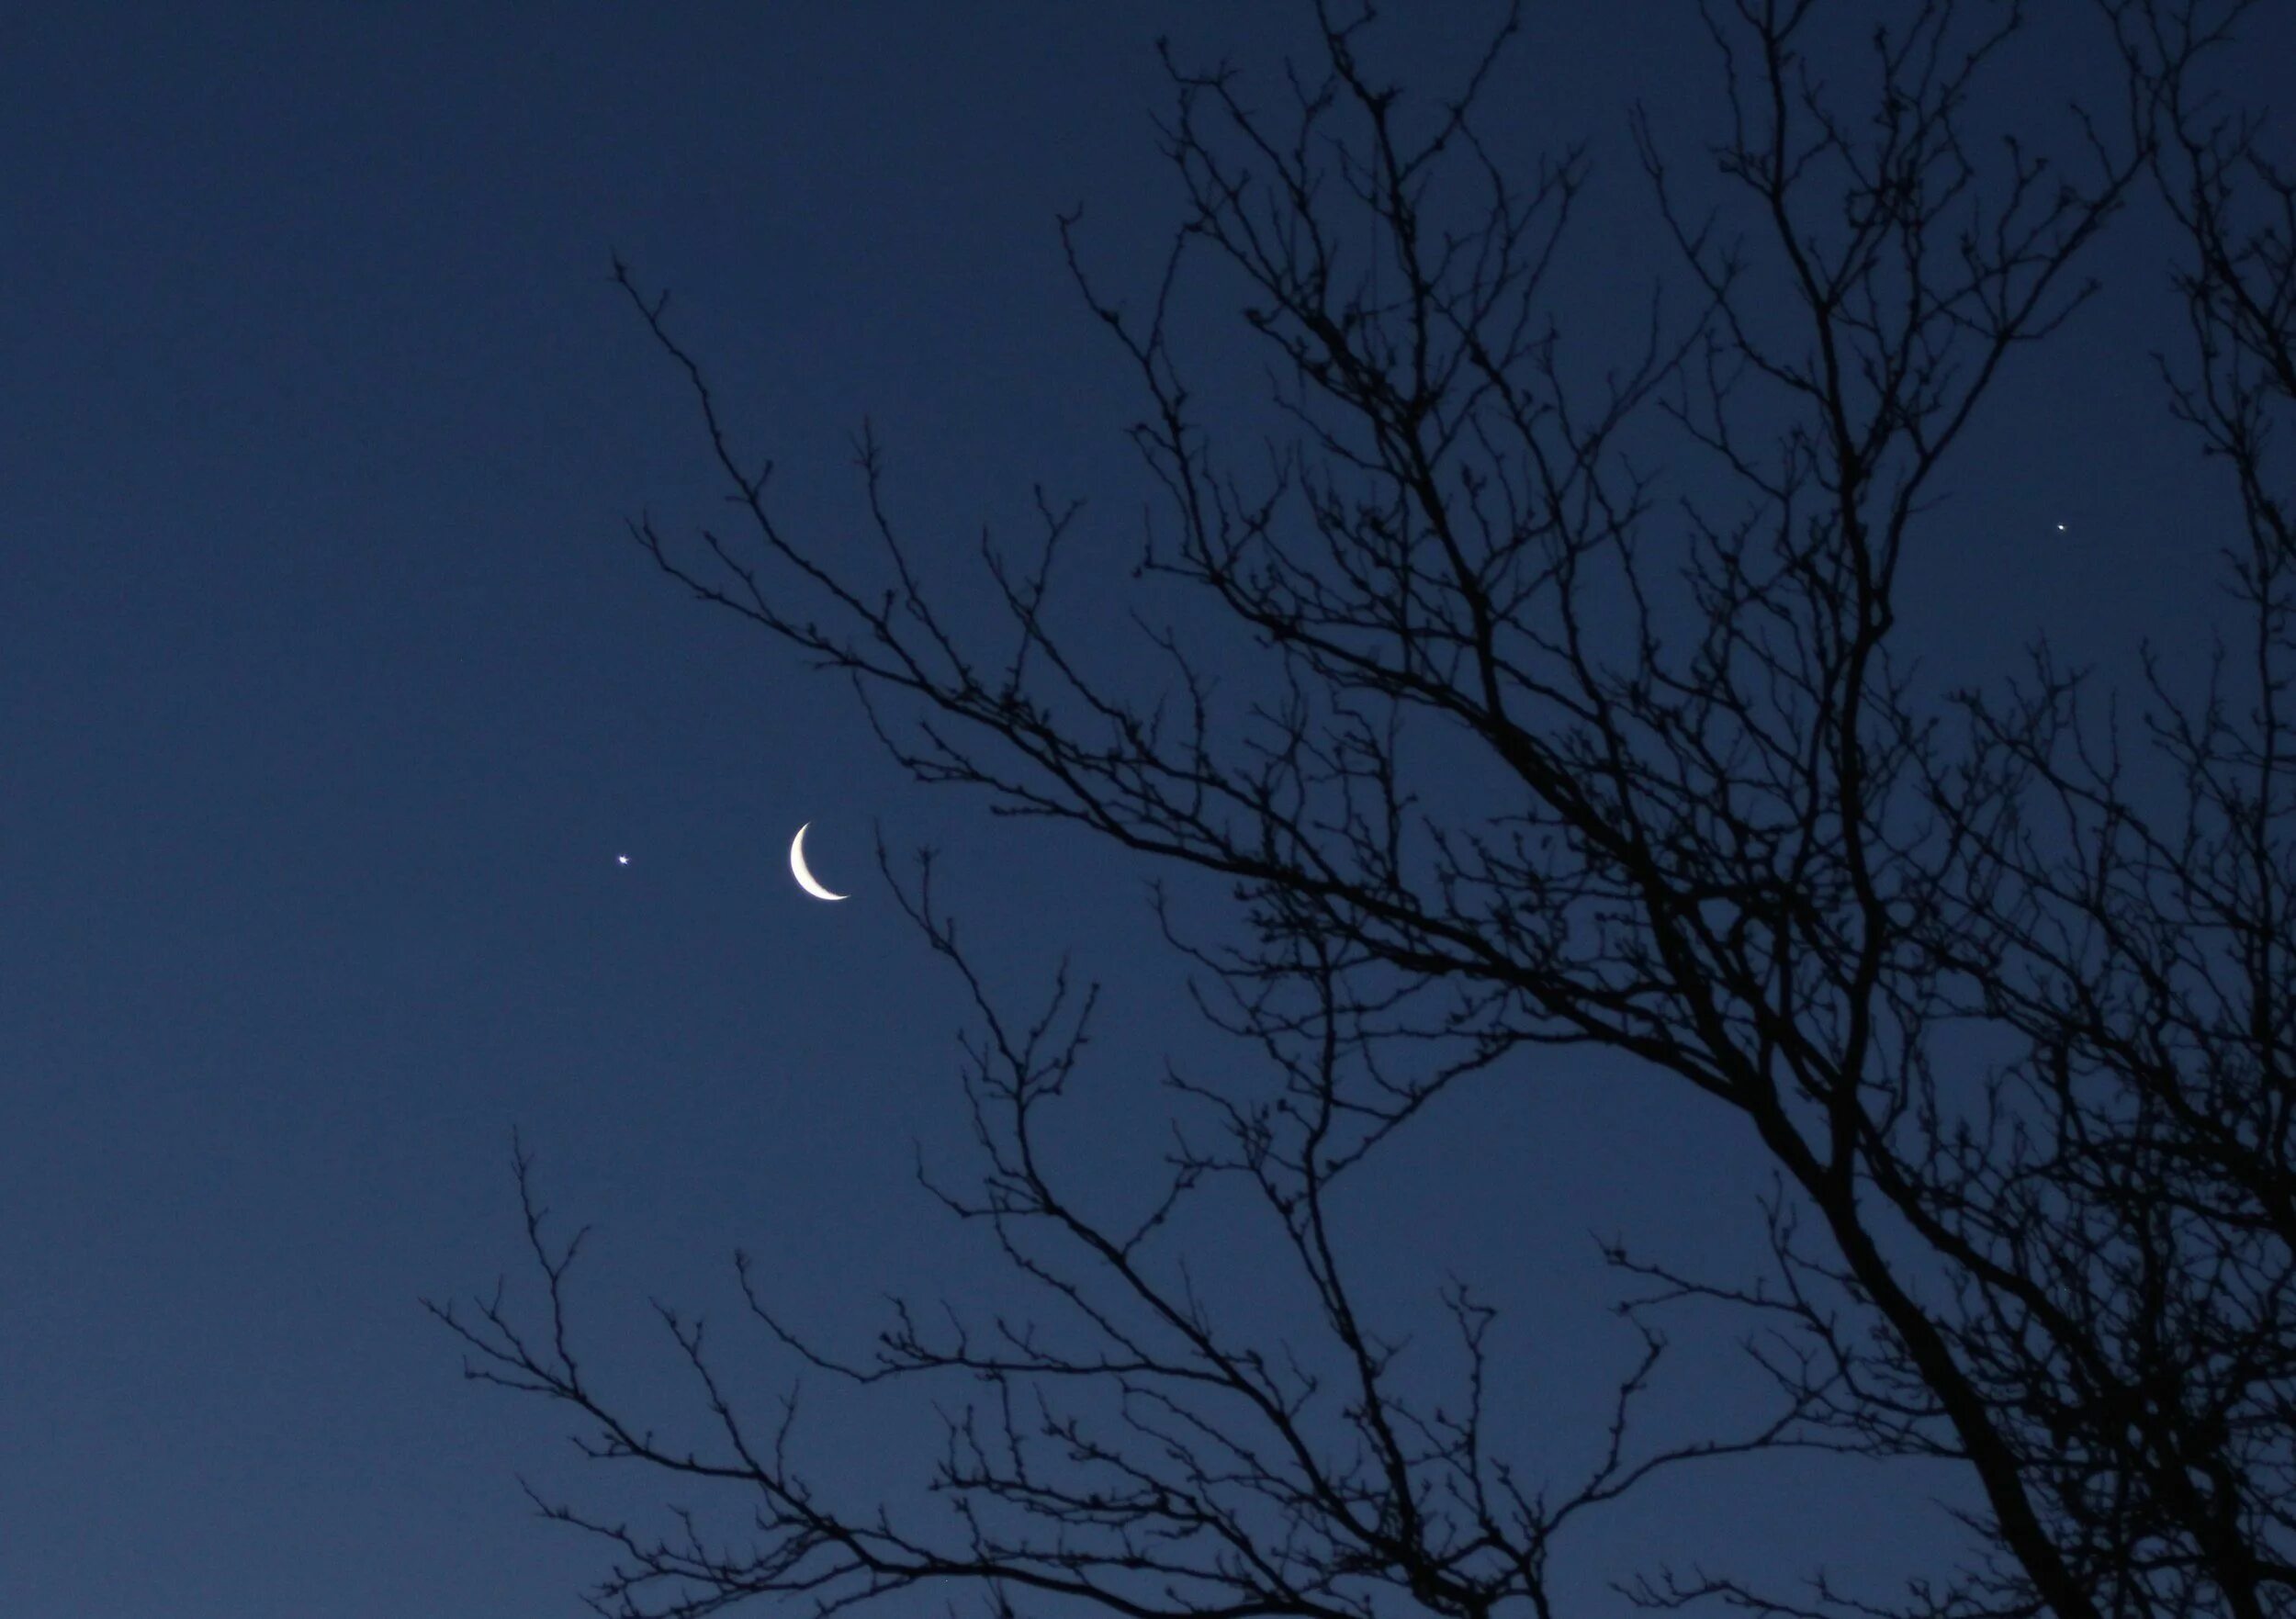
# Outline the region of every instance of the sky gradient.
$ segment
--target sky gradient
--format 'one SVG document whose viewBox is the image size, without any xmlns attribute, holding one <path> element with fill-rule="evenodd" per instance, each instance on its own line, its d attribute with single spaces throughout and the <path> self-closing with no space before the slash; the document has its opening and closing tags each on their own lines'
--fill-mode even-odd
<svg viewBox="0 0 2296 1619">
<path fill-rule="evenodd" d="M 1217 1042 L 1187 1027 L 1133 866 L 1075 833 L 988 819 L 977 799 L 917 789 L 884 758 L 847 690 L 658 576 L 622 526 L 642 510 L 674 527 L 719 510 L 690 400 L 607 277 L 613 253 L 673 294 L 672 324 L 712 365 L 737 425 L 779 462 L 780 511 L 807 534 L 861 534 L 848 438 L 867 415 L 887 442 L 894 503 L 958 591 L 982 527 L 1025 530 L 1033 485 L 1094 499 L 1096 555 L 1130 558 L 1146 484 L 1121 432 L 1139 407 L 1120 358 L 1068 287 L 1052 219 L 1081 203 L 1087 255 L 1118 286 L 1149 274 L 1176 206 L 1149 122 L 1168 102 L 1152 42 L 1264 71 L 1304 40 L 1302 6 L 872 4 L 831 6 L 208 6 L 19 8 L 0 26 L 0 215 L 10 221 L 10 290 L 0 322 L 0 1610 L 31 1619 L 566 1614 L 598 1562 L 591 1545 L 534 1519 L 514 1478 L 576 1479 L 555 1417 L 461 1383 L 457 1351 L 417 1301 L 484 1288 L 518 1260 L 509 1140 L 522 1130 L 554 1204 L 601 1229 L 584 1290 L 604 1361 L 666 1401 L 677 1391 L 646 1298 L 724 1309 L 731 1248 L 751 1247 L 794 1317 L 858 1347 L 892 1289 L 925 1289 L 978 1262 L 910 1182 L 914 1142 L 959 1163 L 958 990 L 884 896 L 872 842 L 940 849 L 949 903 L 1002 985 L 1027 1000 L 1064 950 L 1114 990 L 1102 1032 L 1111 1100 L 1076 1128 L 1079 1161 L 1117 1171 L 1154 1139 L 1159 1053 L 1217 1062 Z M 2147 350 L 2177 342 L 2158 218 L 2135 207 L 2096 255 L 2104 292 L 1993 398 L 1906 587 L 1908 635 L 1941 685 L 1987 676 L 2044 629 L 2076 659 L 2126 672 L 2145 636 L 2187 658 L 2222 610 L 2192 446 L 2167 424 Z M 1725 1120 L 1668 1106 L 1620 1064 L 1579 1060 L 1557 1086 L 1501 1085 L 1399 1148 L 1360 1233 L 1370 1289 L 1423 1310 L 1447 1265 L 1513 1305 L 1522 1433 L 1563 1433 L 1620 1364 L 1588 1232 L 1626 1228 L 1725 1258 L 1756 1229 Z M 1599 175 L 1562 287 L 1586 333 L 1627 329 L 1662 261 L 1624 118 L 1640 97 L 1692 141 L 1709 58 L 1694 27 L 1622 30 L 1536 4 L 1493 118 L 1509 141 L 1588 135 Z M 1814 1523 L 1883 1560 L 1904 1529 L 1833 1490 L 1660 1498 L 1640 1528 L 1724 1547 Z M 1397 76 L 1424 84 L 1466 60 L 1490 7 L 1430 6 L 1388 34 Z M 865 1493 L 904 1430 L 861 1420 L 821 1433 L 824 1479 Z M 2102 54 L 2066 44 L 2022 62 L 2036 104 L 2111 90 Z M 2296 60 L 2296 13 L 2270 9 L 2241 69 L 2253 96 Z M 850 903 L 811 903 L 788 882 L 787 840 L 806 821 L 815 871 Z M 1203 353 L 1211 384 L 1254 385 L 1242 344 Z"/>
</svg>

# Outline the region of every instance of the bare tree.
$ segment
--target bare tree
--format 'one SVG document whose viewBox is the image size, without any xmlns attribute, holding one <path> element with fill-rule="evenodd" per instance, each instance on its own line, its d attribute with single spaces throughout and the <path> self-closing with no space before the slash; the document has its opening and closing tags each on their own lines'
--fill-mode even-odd
<svg viewBox="0 0 2296 1619">
<path fill-rule="evenodd" d="M 569 1347 L 561 1247 L 525 1204 L 551 1310 L 539 1329 L 500 1301 L 441 1310 L 483 1377 L 572 1405 L 604 1455 L 748 1491 L 759 1535 L 735 1549 L 546 1509 L 618 1543 L 602 1611 L 701 1614 L 753 1594 L 810 1595 L 829 1610 L 929 1582 L 969 1582 L 999 1612 L 1061 1597 L 1133 1615 L 1553 1610 L 1548 1558 L 1559 1533 L 1664 1467 L 1791 1445 L 1950 1461 L 1970 1480 L 1975 1559 L 1886 1608 L 1819 1586 L 1794 1598 L 1728 1577 L 1653 1574 L 1638 1599 L 1800 1613 L 2289 1613 L 2291 1378 L 2287 766 L 2279 734 L 2291 552 L 2268 426 L 2291 399 L 2291 188 L 2245 123 L 2221 120 L 2189 88 L 2242 7 L 2105 6 L 2130 63 L 2127 117 L 2076 123 L 2068 155 L 1972 136 L 2020 9 L 1922 0 L 1873 35 L 1860 90 L 1811 68 L 1814 0 L 1729 0 L 1707 16 L 1728 97 L 1710 207 L 1648 119 L 1633 126 L 1690 294 L 1604 373 L 1567 344 L 1547 287 L 1589 169 L 1577 149 L 1518 175 L 1483 141 L 1475 112 L 1514 21 L 1455 98 L 1421 113 L 1367 64 L 1367 19 L 1319 11 L 1326 64 L 1276 118 L 1230 74 L 1170 65 L 1178 107 L 1164 134 L 1190 205 L 1152 300 L 1136 311 L 1099 291 L 1064 225 L 1078 287 L 1139 375 L 1150 409 L 1133 436 L 1168 500 L 1142 569 L 1187 586 L 1259 647 L 1269 699 L 1225 712 L 1176 632 L 1152 631 L 1170 687 L 1137 694 L 1097 676 L 1052 589 L 1077 510 L 1047 504 L 1034 557 L 986 556 L 1008 623 L 975 637 L 935 609 L 891 516 L 873 443 L 860 456 L 885 576 L 842 571 L 782 527 L 658 300 L 616 271 L 655 338 L 687 372 L 747 529 L 685 544 L 640 523 L 636 537 L 679 581 L 855 678 L 889 747 L 920 779 L 990 788 L 1002 812 L 1052 817 L 1233 884 L 1240 927 L 1210 944 L 1172 937 L 1203 968 L 1207 1013 L 1265 1054 L 1267 1077 L 1175 1082 L 1212 1127 L 1183 1137 L 1154 1212 L 1122 1231 L 1086 1219 L 1042 1154 L 1036 1122 L 1076 1069 L 1092 999 L 1062 984 L 1041 1018 L 1017 1025 L 973 977 L 924 877 L 903 895 L 924 936 L 972 983 L 985 1034 L 967 1064 L 982 1178 L 946 1206 L 986 1225 L 1047 1313 L 927 1330 L 903 1310 L 865 1366 L 818 1350 L 748 1287 L 750 1311 L 785 1346 L 861 1381 L 972 1377 L 935 1478 L 953 1513 L 929 1528 L 830 1509 L 722 1394 L 698 1324 L 668 1316 L 721 1428 L 714 1452 L 666 1446 L 594 1389 Z M 2195 250 L 2183 281 L 2197 358 L 2172 368 L 2177 412 L 2236 478 L 2247 531 L 2233 559 L 2253 637 L 2197 708 L 2160 685 L 2146 749 L 2183 784 L 2180 815 L 2151 815 L 2054 668 L 2000 696 L 1926 697 L 1898 658 L 1897 579 L 1939 483 L 2000 374 L 2088 298 L 2082 257 L 2127 199 L 2155 179 Z M 1557 1486 L 1491 1453 L 1480 1414 L 1490 1312 L 1462 1289 L 1446 1300 L 1469 1370 L 1456 1399 L 1427 1402 L 1357 1304 L 1328 1216 L 1341 1177 L 1461 1077 L 1564 1045 L 1622 1051 L 1730 1108 L 1776 1170 L 1769 1276 L 1712 1279 L 1618 1250 L 1647 1351 L 1621 1382 L 1599 1466 Z M 1319 1307 L 1299 1347 L 1241 1341 L 1195 1297 L 1169 1248 L 1178 1206 L 1232 1176 L 1252 1185 Z M 1749 1311 L 1778 1404 L 1751 1429 L 1646 1439 L 1633 1419 L 1662 1346 L 1658 1314 L 1689 1299 Z M 1294 436 L 1264 467 L 1227 457 L 1176 352 L 1183 289 L 1199 264 L 1239 287 Z M 1425 778 L 1425 758 L 1468 748 L 1506 784 L 1491 805 Z M 1973 1023 L 2015 1048 L 1991 1068 L 1950 1055 L 1948 1032 Z"/>
<path fill-rule="evenodd" d="M 2271 435 L 2296 399 L 2296 190 L 2267 157 L 2256 121 L 2198 98 L 2190 65 L 2245 8 L 2113 6 L 2163 199 L 2186 237 L 2190 258 L 2177 276 L 2193 335 L 2189 360 L 2167 364 L 2172 410 L 2233 481 L 2242 526 L 2223 555 L 2245 618 L 2197 700 L 2179 696 L 2149 657 L 2142 746 L 2083 719 L 2082 683 L 2043 663 L 2008 703 L 1969 700 L 1977 745 L 1961 770 L 1993 786 L 1939 797 L 1973 849 L 1973 882 L 1938 955 L 1971 986 L 1964 1009 L 2015 1032 L 2025 1054 L 1992 1076 L 1980 1130 L 1932 1112 L 1896 1154 L 1897 1202 L 1970 1281 L 1953 1343 L 2006 1414 L 2000 1423 L 2074 1568 L 2110 1611 L 2282 1614 L 2295 1607 L 2296 1317 L 2296 1164 L 2290 1155 L 2290 790 L 2284 695 L 2290 676 L 2291 535 L 2285 457 Z M 1996 817 L 1982 824 L 1952 806 L 1980 803 Z"/>
<path fill-rule="evenodd" d="M 1993 1411 L 1992 1428 L 2065 1573 L 2099 1612 L 2284 1614 L 2296 1603 L 2290 1398 L 2296 1391 L 2296 1237 L 2289 1133 L 2290 846 L 2285 717 L 2291 554 L 2284 460 L 2275 462 L 2271 427 L 2296 398 L 2292 186 L 2263 152 L 2257 121 L 2197 98 L 2193 67 L 2245 7 L 2157 7 L 2112 6 L 2157 186 L 2191 253 L 2177 280 L 2190 319 L 2191 359 L 2167 365 L 2172 410 L 2231 477 L 2243 525 L 2224 557 L 2247 623 L 2197 701 L 2181 697 L 2149 657 L 2141 747 L 2083 716 L 2084 682 L 2043 659 L 2006 700 L 1964 696 L 1971 743 L 1927 789 L 1933 813 L 1965 853 L 1925 945 L 1957 1015 L 2008 1033 L 2021 1049 L 1963 1107 L 1928 1074 L 1868 1162 L 1875 1189 L 1946 1265 L 1953 1293 L 1940 1315 L 1946 1344 Z M 1796 1296 L 1784 1308 L 1851 1394 L 1835 1417 L 1895 1446 L 1954 1456 L 1962 1434 L 1929 1426 L 1938 1390 L 1900 1341 L 1851 1355 L 1822 1311 Z M 2012 1605 L 2028 1586 L 2062 1612 L 2032 1558 L 2007 1535 L 2020 1564 L 1995 1599 Z M 1718 1594 L 1762 1605 L 1728 1584 L 1698 1582 L 1665 1595 Z"/>
</svg>

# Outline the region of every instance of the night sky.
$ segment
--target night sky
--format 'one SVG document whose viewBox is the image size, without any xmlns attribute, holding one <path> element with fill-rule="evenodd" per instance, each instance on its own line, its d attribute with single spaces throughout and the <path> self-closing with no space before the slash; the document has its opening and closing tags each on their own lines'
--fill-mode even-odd
<svg viewBox="0 0 2296 1619">
<path fill-rule="evenodd" d="M 912 1182 L 914 1156 L 962 1167 L 961 990 L 888 899 L 873 849 L 938 849 L 946 901 L 998 990 L 1030 1004 L 1064 951 L 1109 988 L 1094 1081 L 1067 1145 L 1111 1186 L 1156 1150 L 1163 1056 L 1210 1067 L 1234 1055 L 1192 1023 L 1143 898 L 1151 870 L 1072 829 L 990 818 L 981 798 L 917 787 L 884 756 L 847 686 L 661 578 L 623 526 L 642 511 L 677 530 L 723 512 L 691 399 L 608 276 L 613 253 L 672 296 L 670 324 L 705 358 L 747 442 L 774 455 L 782 518 L 832 553 L 864 537 L 848 439 L 867 415 L 886 443 L 891 501 L 963 615 L 981 530 L 1025 534 L 1035 485 L 1091 500 L 1083 553 L 1128 568 L 1150 486 L 1122 432 L 1140 407 L 1121 358 L 1068 286 L 1053 218 L 1082 203 L 1085 253 L 1113 288 L 1150 276 L 1177 206 L 1150 122 L 1169 102 L 1153 43 L 1264 73 L 1310 39 L 1304 6 L 872 3 L 842 6 L 39 6 L 0 22 L 0 203 L 8 262 L 0 353 L 0 1612 L 192 1619 L 575 1613 L 600 1553 L 535 1517 L 516 1478 L 618 1499 L 571 1456 L 555 1413 L 462 1382 L 458 1349 L 417 1301 L 484 1290 L 520 1260 L 510 1139 L 522 1130 L 552 1207 L 599 1230 L 576 1294 L 602 1366 L 664 1414 L 685 1397 L 647 1298 L 725 1312 L 738 1242 L 795 1320 L 857 1351 L 893 1292 L 962 1289 L 993 1272 Z M 2188 663 L 2223 609 L 2213 565 L 2223 496 L 2165 415 L 2149 351 L 2178 343 L 2169 240 L 2149 203 L 2130 209 L 2091 261 L 2105 291 L 1992 397 L 1905 584 L 1906 639 L 1935 688 L 2003 674 L 2035 635 L 2121 679 L 2146 637 Z M 1526 1453 L 1582 1457 L 1600 1437 L 1586 1417 L 1631 1353 L 1590 1233 L 1627 1232 L 1686 1261 L 1750 1253 L 1758 1219 L 1733 1122 L 1610 1059 L 1570 1057 L 1501 1072 L 1400 1144 L 1358 1216 L 1365 1286 L 1405 1320 L 1457 1272 L 1506 1305 L 1507 1414 Z M 1640 97 L 1693 166 L 1711 58 L 1686 6 L 1627 30 L 1581 6 L 1535 6 L 1489 118 L 1502 149 L 1587 136 L 1597 172 L 1559 294 L 1589 353 L 1632 326 L 1667 261 L 1625 119 Z M 1825 1542 L 1845 1569 L 1890 1576 L 1938 1540 L 1922 1487 L 1801 1461 L 1666 1490 L 1589 1535 L 1570 1575 L 1593 1591 L 1644 1546 L 1702 1554 Z M 858 1503 L 918 1477 L 931 1429 L 828 1410 L 809 1434 L 823 1484 Z M 2084 7 L 2058 3 L 2011 74 L 2036 107 L 2117 90 Z M 1489 6 L 1397 6 L 1380 61 L 1409 84 L 1441 84 L 1474 53 Z M 1255 389 L 1258 361 L 1208 293 L 1199 365 L 1208 388 Z M 2274 6 L 2252 28 L 2251 98 L 2296 62 L 2296 11 Z M 803 821 L 816 871 L 850 903 L 803 897 L 784 857 Z M 1255 1257 L 1242 1240 L 1205 1262 L 1248 1289 Z M 1180 902 L 1216 925 L 1224 891 L 1182 877 Z M 1718 1373 L 1673 1395 L 1688 1409 L 1736 1397 Z M 789 1369 L 762 1350 L 748 1365 L 767 1397 Z"/>
</svg>

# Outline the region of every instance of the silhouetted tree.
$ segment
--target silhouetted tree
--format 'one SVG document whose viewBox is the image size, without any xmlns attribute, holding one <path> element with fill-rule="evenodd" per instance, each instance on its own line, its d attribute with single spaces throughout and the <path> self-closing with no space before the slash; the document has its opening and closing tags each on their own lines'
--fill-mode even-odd
<svg viewBox="0 0 2296 1619">
<path fill-rule="evenodd" d="M 918 583 L 866 438 L 860 460 L 886 572 L 873 582 L 787 532 L 658 300 L 615 274 L 693 388 L 747 530 L 684 544 L 642 522 L 636 536 L 675 579 L 856 679 L 888 744 L 910 770 L 1231 881 L 1239 928 L 1210 944 L 1172 937 L 1204 970 L 1207 1012 L 1265 1053 L 1265 1073 L 1175 1082 L 1202 1115 L 1147 1218 L 1117 1231 L 1085 1216 L 1041 1146 L 1041 1117 L 1075 1072 L 1093 998 L 1062 983 L 1042 1017 L 1017 1023 L 974 978 L 924 875 L 895 892 L 973 989 L 984 1033 L 966 1067 L 981 1175 L 946 1207 L 988 1227 L 1045 1313 L 928 1327 L 902 1310 L 868 1363 L 845 1366 L 781 1319 L 741 1269 L 752 1313 L 782 1343 L 858 1380 L 953 1378 L 939 1521 L 844 1512 L 724 1396 L 698 1324 L 668 1315 L 719 1426 L 713 1450 L 670 1445 L 598 1390 L 572 1351 L 563 1285 L 577 1245 L 550 1239 L 519 1164 L 548 1311 L 538 1324 L 497 1300 L 438 1311 L 471 1348 L 470 1374 L 573 1406 L 600 1454 L 744 1493 L 756 1535 L 720 1546 L 681 1513 L 666 1535 L 546 1507 L 618 1544 L 602 1611 L 693 1615 L 770 1593 L 839 1607 L 953 1580 L 1003 1613 L 1064 1598 L 1130 1616 L 1553 1612 L 1548 1557 L 1562 1533 L 1663 1468 L 1787 1445 L 1950 1461 L 1974 1485 L 1975 1558 L 1883 1609 L 1823 1586 L 1795 1596 L 1705 1574 L 1653 1574 L 1634 1596 L 1791 1613 L 2285 1614 L 2296 1611 L 2296 1216 L 2287 669 L 2296 550 L 2271 429 L 2296 397 L 2296 188 L 2193 76 L 2244 8 L 2123 2 L 2099 7 L 2129 64 L 2126 118 L 2078 121 L 2071 156 L 1971 133 L 2013 108 L 1989 71 L 2022 21 L 2016 6 L 1903 5 L 1872 36 L 1863 90 L 1811 66 L 1814 0 L 1729 0 L 1708 10 L 1728 108 L 1708 207 L 1648 119 L 1633 125 L 1691 294 L 1604 371 L 1563 341 L 1545 288 L 1588 169 L 1578 149 L 1520 173 L 1483 141 L 1474 116 L 1513 19 L 1457 98 L 1421 114 L 1367 63 L 1367 21 L 1319 10 L 1326 62 L 1279 118 L 1167 56 L 1178 106 L 1164 133 L 1189 207 L 1153 298 L 1137 310 L 1101 293 L 1063 225 L 1078 287 L 1137 372 L 1150 409 L 1133 436 L 1168 500 L 1141 570 L 1185 583 L 1249 634 L 1274 696 L 1231 713 L 1176 634 L 1148 631 L 1169 686 L 1120 691 L 1054 609 L 1054 564 L 1077 513 L 1048 503 L 1033 557 L 986 556 L 1007 623 L 970 635 Z M 1492 1452 L 1481 1419 L 1490 1311 L 1462 1288 L 1446 1297 L 1470 1373 L 1454 1397 L 1430 1401 L 1357 1303 L 1330 1218 L 1336 1183 L 1461 1077 L 1552 1045 L 1624 1052 L 1732 1109 L 1774 1168 L 1769 1275 L 1715 1279 L 1618 1249 L 1647 1351 L 1621 1383 L 1594 1471 L 1552 1485 Z M 2168 365 L 2175 412 L 2235 481 L 2245 527 L 2228 553 L 2249 621 L 2197 704 L 2158 679 L 2136 744 L 2081 714 L 2082 683 L 2047 662 L 2002 693 L 1924 696 L 1896 647 L 1898 579 L 1941 477 L 2005 368 L 2081 305 L 2083 254 L 2124 203 L 2149 187 L 2183 228 L 2193 355 Z M 1251 1183 L 1319 1307 L 1288 1349 L 1239 1335 L 1198 1299 L 1170 1248 L 1174 1209 L 1213 1180 Z M 1662 1346 L 1655 1314 L 1686 1299 L 1744 1310 L 1778 1402 L 1750 1428 L 1646 1439 L 1635 1414 Z M 1238 279 L 1294 436 L 1269 461 L 1231 453 L 1174 349 L 1177 290 L 1204 259 Z M 1465 748 L 1505 783 L 1490 803 L 1428 774 Z"/>
</svg>

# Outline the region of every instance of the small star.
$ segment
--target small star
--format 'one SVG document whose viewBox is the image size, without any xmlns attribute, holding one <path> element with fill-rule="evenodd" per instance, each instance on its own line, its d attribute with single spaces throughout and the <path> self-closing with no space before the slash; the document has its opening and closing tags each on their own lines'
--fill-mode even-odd
<svg viewBox="0 0 2296 1619">
<path fill-rule="evenodd" d="M 616 860 L 618 864 L 625 867 L 630 864 L 630 857 L 625 854 L 616 855 Z"/>
<path fill-rule="evenodd" d="M 2066 531 L 2067 525 L 2062 523 L 2057 523 L 2055 526 L 2056 531 L 2062 533 Z"/>
</svg>

